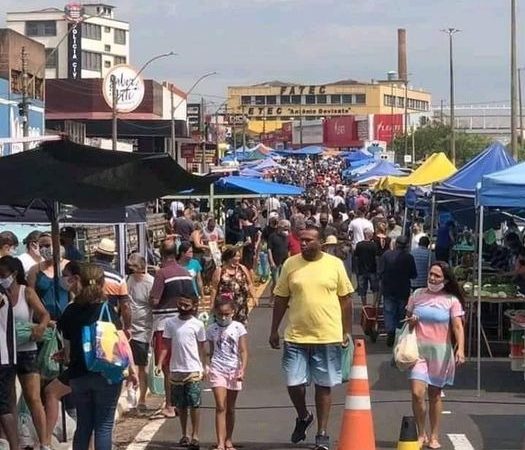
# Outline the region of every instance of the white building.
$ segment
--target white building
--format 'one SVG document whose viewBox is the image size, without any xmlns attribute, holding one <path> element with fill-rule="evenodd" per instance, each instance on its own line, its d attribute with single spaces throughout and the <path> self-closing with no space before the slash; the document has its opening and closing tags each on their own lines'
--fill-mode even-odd
<svg viewBox="0 0 525 450">
<path fill-rule="evenodd" d="M 57 8 L 48 8 L 36 11 L 14 12 L 7 12 L 6 26 L 43 44 L 46 49 L 46 54 L 50 55 L 54 48 L 59 48 L 47 59 L 46 68 L 46 78 L 103 78 L 109 69 L 115 65 L 129 63 L 129 23 L 114 18 L 114 7 L 103 3 L 82 4 L 81 20 L 76 29 L 72 30 L 73 22 L 67 19 L 65 11 Z"/>
</svg>

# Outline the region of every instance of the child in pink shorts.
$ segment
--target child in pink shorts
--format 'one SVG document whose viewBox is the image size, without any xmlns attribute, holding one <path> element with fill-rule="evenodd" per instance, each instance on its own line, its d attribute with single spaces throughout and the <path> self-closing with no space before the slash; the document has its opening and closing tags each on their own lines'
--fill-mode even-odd
<svg viewBox="0 0 525 450">
<path fill-rule="evenodd" d="M 209 326 L 206 333 L 210 348 L 210 362 L 207 373 L 214 394 L 216 405 L 216 425 L 217 443 L 215 450 L 234 450 L 232 438 L 235 416 L 235 405 L 238 393 L 242 388 L 248 357 L 246 328 L 239 322 L 233 320 L 235 308 L 232 298 L 223 294 L 215 306 L 215 322 Z"/>
</svg>

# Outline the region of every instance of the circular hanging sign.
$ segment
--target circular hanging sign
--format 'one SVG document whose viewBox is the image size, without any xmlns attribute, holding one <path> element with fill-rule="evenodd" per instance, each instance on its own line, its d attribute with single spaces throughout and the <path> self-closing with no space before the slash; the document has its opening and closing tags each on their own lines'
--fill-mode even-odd
<svg viewBox="0 0 525 450">
<path fill-rule="evenodd" d="M 144 96 L 145 88 L 143 80 L 131 66 L 123 64 L 117 65 L 110 69 L 103 81 L 102 87 L 104 98 L 109 107 L 113 109 L 113 86 L 115 86 L 116 96 L 116 108 L 117 112 L 131 112 L 137 108 L 141 103 Z"/>
</svg>

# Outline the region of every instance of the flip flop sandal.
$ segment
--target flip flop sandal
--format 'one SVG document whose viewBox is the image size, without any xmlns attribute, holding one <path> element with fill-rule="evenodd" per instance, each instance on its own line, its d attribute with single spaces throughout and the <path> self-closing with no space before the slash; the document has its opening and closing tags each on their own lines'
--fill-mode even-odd
<svg viewBox="0 0 525 450">
<path fill-rule="evenodd" d="M 181 438 L 178 444 L 179 446 L 184 447 L 189 447 L 190 445 L 190 439 L 186 436 L 185 436 Z"/>
<path fill-rule="evenodd" d="M 200 450 L 200 444 L 199 440 L 195 439 L 192 439 L 188 446 L 189 450 Z"/>
<path fill-rule="evenodd" d="M 162 409 L 160 409 L 156 411 L 150 416 L 149 417 L 150 420 L 167 419 L 172 419 L 177 417 L 177 413 L 174 413 L 174 415 L 169 415 L 165 413 Z"/>
</svg>

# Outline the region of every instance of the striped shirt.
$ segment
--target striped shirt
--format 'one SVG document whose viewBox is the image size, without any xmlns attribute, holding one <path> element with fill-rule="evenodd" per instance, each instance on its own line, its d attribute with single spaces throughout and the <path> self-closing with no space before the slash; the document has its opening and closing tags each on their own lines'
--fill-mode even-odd
<svg viewBox="0 0 525 450">
<path fill-rule="evenodd" d="M 165 320 L 174 316 L 177 312 L 177 299 L 182 296 L 194 299 L 195 295 L 191 274 L 175 261 L 169 261 L 164 263 L 161 269 L 156 273 L 150 295 L 151 300 L 159 301 L 157 305 L 153 306 L 153 317 L 154 321 L 153 326 L 153 331 L 159 331 L 163 330 Z"/>
<path fill-rule="evenodd" d="M 416 278 L 411 280 L 411 288 L 421 288 L 427 286 L 429 256 L 430 250 L 423 247 L 419 246 L 411 252 L 415 262 L 417 274 Z M 431 260 L 431 264 L 436 260 L 432 253 Z"/>
<path fill-rule="evenodd" d="M 96 263 L 104 272 L 104 283 L 103 290 L 105 295 L 112 306 L 117 307 L 120 302 L 130 301 L 127 284 L 125 278 L 118 272 L 108 263 L 97 261 Z"/>
<path fill-rule="evenodd" d="M 13 310 L 5 293 L 2 291 L 0 294 L 0 366 L 4 367 L 16 365 L 16 343 Z"/>
</svg>

